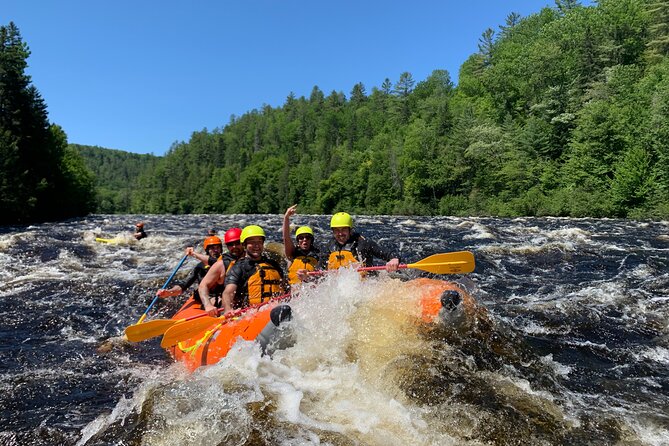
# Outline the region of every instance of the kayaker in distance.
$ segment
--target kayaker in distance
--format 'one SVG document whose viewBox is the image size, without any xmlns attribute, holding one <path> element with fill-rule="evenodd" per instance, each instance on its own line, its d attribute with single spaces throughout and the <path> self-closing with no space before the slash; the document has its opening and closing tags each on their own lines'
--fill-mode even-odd
<svg viewBox="0 0 669 446">
<path fill-rule="evenodd" d="M 386 271 L 391 272 L 397 271 L 400 263 L 398 255 L 381 247 L 374 241 L 363 236 L 353 229 L 353 219 L 348 213 L 340 212 L 332 216 L 330 224 L 333 233 L 333 237 L 322 254 L 319 265 L 319 269 L 336 269 L 357 263 L 361 266 L 372 266 L 374 258 L 379 258 L 386 261 Z M 309 280 L 308 272 L 305 268 L 297 272 L 299 278 L 303 281 Z"/>
<path fill-rule="evenodd" d="M 297 275 L 297 271 L 301 269 L 308 271 L 313 271 L 318 266 L 320 259 L 320 251 L 314 244 L 314 231 L 308 226 L 301 226 L 295 231 L 296 243 L 291 239 L 290 217 L 296 213 L 297 203 L 287 209 L 284 215 L 283 227 L 282 228 L 285 256 L 287 260 L 288 280 L 291 285 L 301 281 Z"/>
<path fill-rule="evenodd" d="M 235 262 L 245 256 L 245 251 L 240 241 L 242 230 L 236 227 L 225 232 L 224 237 L 224 241 L 228 251 L 220 256 L 214 265 L 212 265 L 206 275 L 200 282 L 198 288 L 198 292 L 203 302 L 208 302 L 214 308 L 222 306 L 217 292 L 213 300 L 211 298 L 211 290 L 223 289 L 226 275 Z M 207 310 L 207 305 L 203 303 L 203 308 Z"/>
<path fill-rule="evenodd" d="M 190 288 L 194 283 L 199 285 L 200 282 L 206 275 L 211 266 L 215 264 L 218 259 L 221 255 L 222 247 L 222 243 L 219 237 L 215 236 L 211 236 L 204 239 L 204 248 L 206 255 L 196 253 L 192 247 L 186 247 L 186 255 L 196 258 L 200 261 L 193 269 L 188 277 L 185 281 L 177 281 L 171 288 L 158 290 L 156 294 L 161 298 L 165 298 L 179 295 Z M 200 298 L 196 289 L 194 294 L 196 301 L 200 302 Z"/>
<path fill-rule="evenodd" d="M 140 240 L 147 237 L 147 235 L 145 231 L 144 230 L 144 223 L 142 222 L 138 222 L 135 226 L 135 230 L 134 234 L 133 234 L 136 240 Z"/>
<path fill-rule="evenodd" d="M 280 264 L 264 254 L 265 231 L 259 226 L 251 225 L 245 227 L 241 233 L 240 240 L 246 252 L 246 256 L 236 262 L 229 270 L 225 279 L 225 287 L 222 298 L 222 303 L 226 314 L 237 308 L 243 308 L 266 301 L 284 294 L 288 289 Z M 212 316 L 217 315 L 217 309 L 209 302 L 204 302 L 205 310 Z"/>
</svg>

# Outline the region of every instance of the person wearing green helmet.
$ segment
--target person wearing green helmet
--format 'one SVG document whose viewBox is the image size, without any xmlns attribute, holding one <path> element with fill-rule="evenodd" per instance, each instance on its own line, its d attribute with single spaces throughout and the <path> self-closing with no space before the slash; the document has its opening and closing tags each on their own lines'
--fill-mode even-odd
<svg viewBox="0 0 669 446">
<path fill-rule="evenodd" d="M 372 266 L 375 257 L 386 261 L 386 271 L 391 272 L 397 271 L 400 263 L 399 256 L 392 252 L 381 247 L 374 241 L 363 236 L 354 230 L 353 218 L 347 213 L 339 212 L 332 216 L 330 226 L 333 232 L 333 238 L 324 250 L 319 267 L 323 269 L 336 269 L 354 264 L 362 266 Z M 298 276 L 304 280 L 307 276 L 306 272 L 300 271 Z"/>
<path fill-rule="evenodd" d="M 264 252 L 265 232 L 259 225 L 248 225 L 241 230 L 240 241 L 246 252 L 246 256 L 236 261 L 226 274 L 225 285 L 222 298 L 222 304 L 226 314 L 238 308 L 243 308 L 263 302 L 279 296 L 286 292 L 287 286 L 281 266 L 274 260 L 268 257 Z M 210 303 L 204 309 L 211 315 L 217 315 L 217 309 Z"/>
<path fill-rule="evenodd" d="M 296 243 L 293 242 L 290 233 L 290 217 L 296 213 L 297 203 L 287 209 L 284 215 L 283 227 L 282 227 L 284 246 L 284 251 L 288 264 L 288 280 L 291 285 L 302 281 L 297 274 L 298 270 L 313 271 L 319 263 L 320 259 L 320 251 L 314 244 L 314 231 L 308 226 L 302 226 L 297 229 L 295 233 Z"/>
</svg>

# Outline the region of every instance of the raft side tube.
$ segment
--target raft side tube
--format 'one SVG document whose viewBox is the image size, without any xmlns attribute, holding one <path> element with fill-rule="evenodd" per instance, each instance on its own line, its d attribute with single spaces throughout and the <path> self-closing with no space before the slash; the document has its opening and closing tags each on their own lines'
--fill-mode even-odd
<svg viewBox="0 0 669 446">
<path fill-rule="evenodd" d="M 276 350 L 288 348 L 294 344 L 294 340 L 291 333 L 285 329 L 285 322 L 292 320 L 292 310 L 289 305 L 283 304 L 272 309 L 270 313 L 270 320 L 257 337 L 255 341 L 259 343 L 263 355 L 272 355 Z"/>
</svg>

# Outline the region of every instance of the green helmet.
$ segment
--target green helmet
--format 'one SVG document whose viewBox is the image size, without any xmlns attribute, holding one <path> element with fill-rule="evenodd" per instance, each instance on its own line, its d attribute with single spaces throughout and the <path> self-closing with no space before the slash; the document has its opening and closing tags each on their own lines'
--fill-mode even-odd
<svg viewBox="0 0 669 446">
<path fill-rule="evenodd" d="M 309 235 L 313 238 L 314 237 L 314 233 L 312 229 L 310 227 L 306 226 L 302 226 L 297 229 L 295 234 L 296 236 L 297 237 L 303 234 Z"/>
<path fill-rule="evenodd" d="M 353 228 L 353 220 L 351 216 L 347 213 L 343 212 L 338 212 L 332 216 L 330 226 L 332 228 L 346 227 Z"/>
<path fill-rule="evenodd" d="M 265 232 L 260 226 L 254 225 L 251 225 L 244 227 L 241 233 L 240 240 L 243 244 L 248 237 L 259 236 L 266 238 Z"/>
</svg>

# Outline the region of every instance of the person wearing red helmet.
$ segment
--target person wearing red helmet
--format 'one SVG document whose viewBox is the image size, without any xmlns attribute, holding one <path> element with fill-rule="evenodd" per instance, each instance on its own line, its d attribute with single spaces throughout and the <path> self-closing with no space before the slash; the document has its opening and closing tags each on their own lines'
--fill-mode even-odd
<svg viewBox="0 0 669 446">
<path fill-rule="evenodd" d="M 224 237 L 224 241 L 228 250 L 226 253 L 222 254 L 218 261 L 213 264 L 198 286 L 198 292 L 202 300 L 203 307 L 207 308 L 211 305 L 216 305 L 216 302 L 211 303 L 211 290 L 215 290 L 219 291 L 223 287 L 225 279 L 227 273 L 236 261 L 244 257 L 245 251 L 240 241 L 242 229 L 235 227 L 225 232 Z M 217 291 L 216 296 L 220 295 Z"/>
<path fill-rule="evenodd" d="M 204 248 L 206 255 L 199 254 L 194 251 L 193 247 L 186 247 L 186 255 L 196 258 L 200 261 L 193 269 L 188 277 L 185 281 L 177 281 L 170 289 L 161 289 L 157 291 L 157 295 L 162 298 L 179 295 L 191 287 L 195 283 L 199 284 L 206 275 L 211 266 L 215 264 L 218 258 L 220 258 L 222 249 L 222 243 L 219 237 L 215 236 L 210 236 L 204 239 Z M 199 295 L 196 289 L 195 294 L 196 300 L 199 300 Z"/>
</svg>

